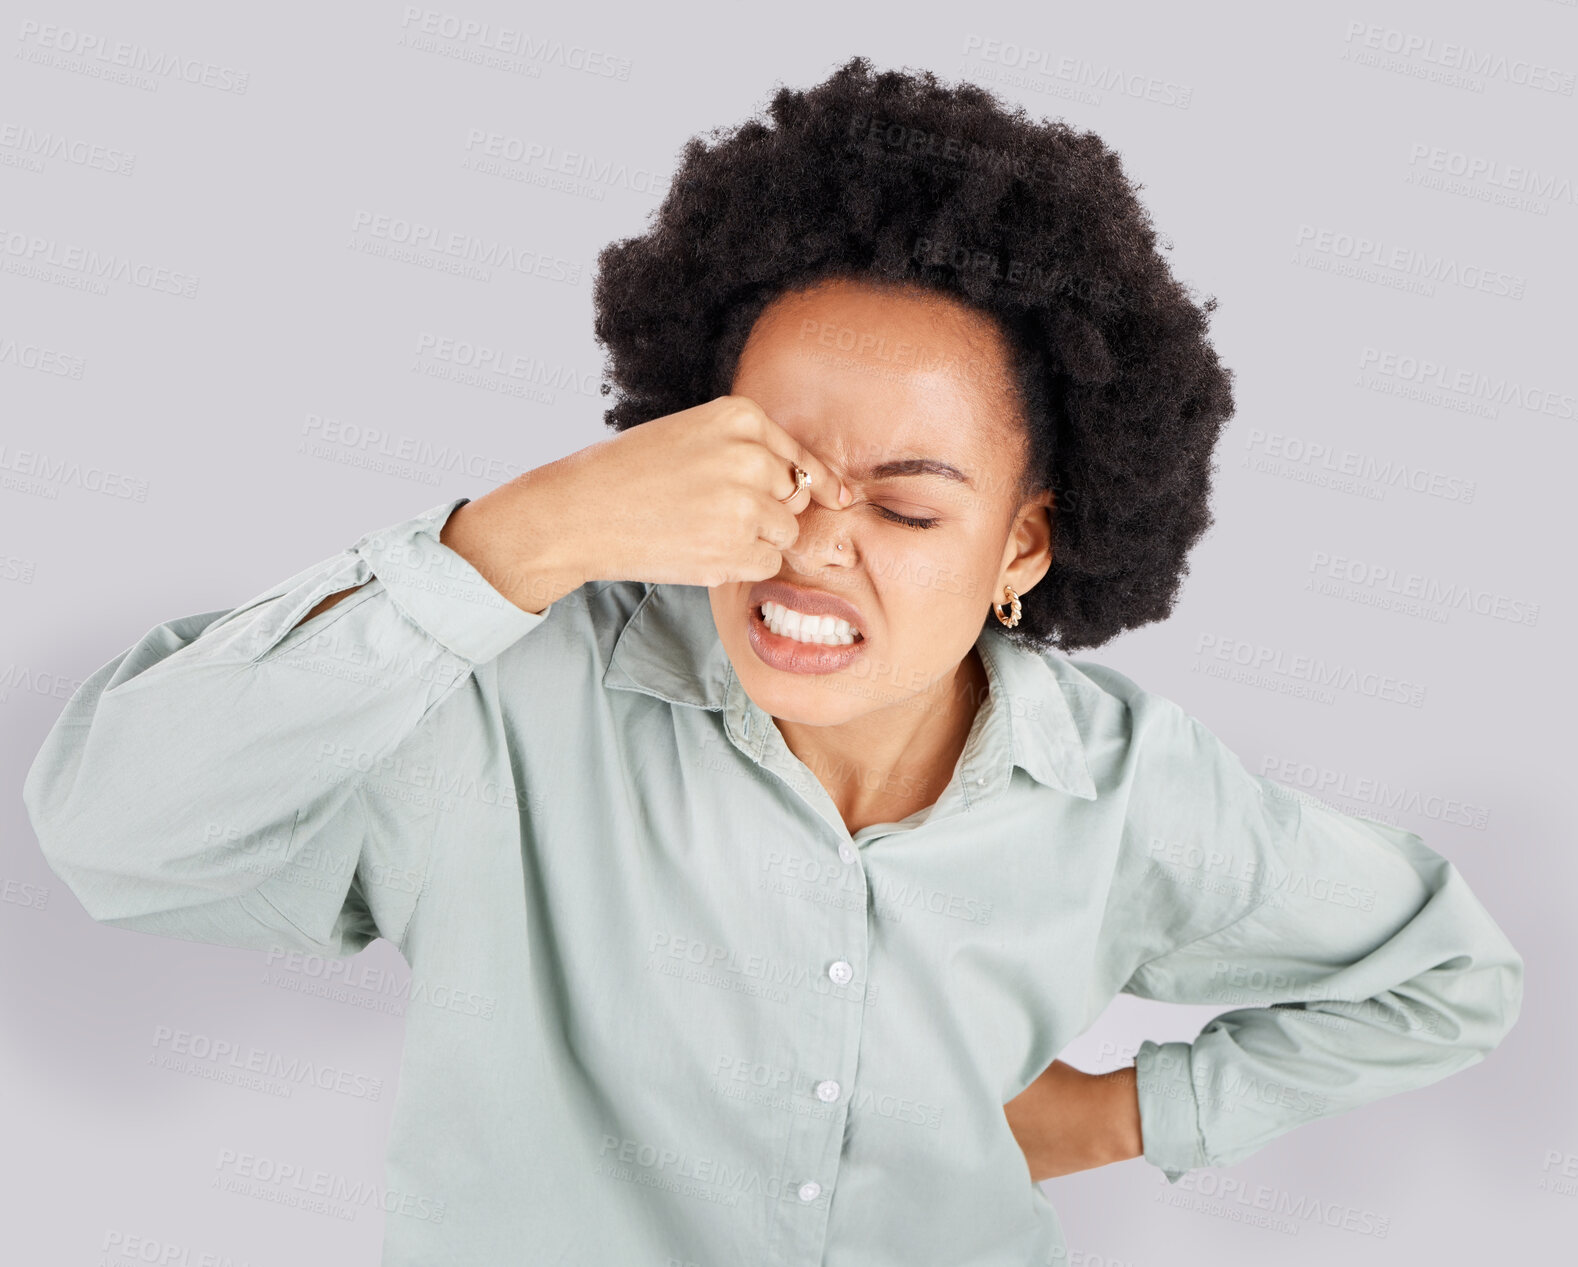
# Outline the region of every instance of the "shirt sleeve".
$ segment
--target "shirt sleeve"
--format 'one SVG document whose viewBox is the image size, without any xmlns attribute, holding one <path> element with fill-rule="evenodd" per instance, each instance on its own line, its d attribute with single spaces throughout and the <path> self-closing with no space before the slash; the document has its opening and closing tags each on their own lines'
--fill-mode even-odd
<svg viewBox="0 0 1578 1267">
<path fill-rule="evenodd" d="M 400 817 L 366 811 L 364 782 L 478 666 L 539 626 L 552 609 L 530 614 L 502 597 L 463 557 L 437 539 L 450 513 L 471 499 L 462 497 L 377 532 L 229 611 L 182 617 L 160 625 L 88 678 L 67 703 L 28 770 L 22 796 L 46 861 L 95 921 L 159 935 L 252 948 L 286 948 L 338 957 L 352 955 L 380 935 L 399 942 L 419 895 L 409 876 L 423 867 L 430 833 L 400 831 Z M 324 597 L 365 583 L 363 588 L 296 628 L 296 623 Z"/>
<path fill-rule="evenodd" d="M 1483 1059 L 1511 1029 L 1521 1008 L 1523 961 L 1452 864 L 1412 833 L 1368 818 L 1338 812 L 1304 792 L 1252 774 L 1203 725 L 1172 705 L 1166 776 L 1209 791 L 1193 798 L 1186 787 L 1152 810 L 1150 887 L 1170 909 L 1209 911 L 1212 926 L 1139 963 L 1122 990 L 1140 997 L 1178 1003 L 1237 1005 L 1208 1022 L 1193 1042 L 1142 1042 L 1135 1064 L 1145 1158 L 1175 1183 L 1191 1168 L 1234 1165 L 1295 1126 L 1438 1081 Z M 1159 922 L 1184 927 L 1182 915 Z"/>
</svg>

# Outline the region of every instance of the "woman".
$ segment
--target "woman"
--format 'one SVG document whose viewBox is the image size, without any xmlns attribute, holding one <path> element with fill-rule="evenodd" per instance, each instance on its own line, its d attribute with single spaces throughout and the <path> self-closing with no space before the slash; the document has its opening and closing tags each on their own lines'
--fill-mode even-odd
<svg viewBox="0 0 1578 1267">
<path fill-rule="evenodd" d="M 1063 1233 L 1036 1180 L 1142 1155 L 1174 1181 L 1193 1167 L 1233 1164 L 1299 1124 L 1435 1081 L 1483 1058 L 1517 1019 L 1523 962 L 1450 864 L 1410 833 L 1352 816 L 1250 773 L 1199 721 L 1109 667 L 1060 655 L 1167 616 L 1208 512 L 1210 457 L 1232 401 L 1199 305 L 1170 274 L 1118 160 L 1094 135 L 1028 119 L 979 90 L 852 62 L 810 92 L 778 92 L 769 120 L 693 142 L 650 232 L 602 254 L 596 332 L 611 356 L 613 436 L 473 500 L 461 497 L 374 534 L 236 608 L 167 622 L 95 674 L 69 704 L 30 771 L 24 795 L 46 857 L 95 919 L 149 932 L 268 949 L 282 966 L 391 939 L 413 967 L 407 1044 L 388 1162 L 386 1263 L 1015 1264 L 1061 1262 Z M 1143 1043 L 1132 1070 L 1093 1077 L 1054 1059 L 1120 993 L 1233 1007 L 1189 1042 Z"/>
</svg>

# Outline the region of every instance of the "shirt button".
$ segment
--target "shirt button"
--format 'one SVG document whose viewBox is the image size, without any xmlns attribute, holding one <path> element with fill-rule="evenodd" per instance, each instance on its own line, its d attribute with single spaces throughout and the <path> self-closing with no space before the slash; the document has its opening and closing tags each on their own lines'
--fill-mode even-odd
<svg viewBox="0 0 1578 1267">
<path fill-rule="evenodd" d="M 978 785 L 985 785 L 986 779 L 983 775 L 982 777 L 978 777 L 976 781 Z"/>
<path fill-rule="evenodd" d="M 815 1092 L 819 1099 L 825 1102 L 832 1102 L 838 1098 L 840 1091 L 840 1084 L 835 1080 L 825 1080 L 817 1084 Z"/>
<path fill-rule="evenodd" d="M 833 963 L 828 970 L 828 975 L 833 982 L 840 985 L 846 984 L 852 979 L 853 973 L 852 966 L 846 961 L 840 960 Z"/>
<path fill-rule="evenodd" d="M 849 843 L 841 843 L 839 847 L 839 854 L 841 858 L 845 863 L 849 863 L 853 861 L 855 857 L 855 852 Z"/>
<path fill-rule="evenodd" d="M 801 1185 L 798 1191 L 799 1198 L 804 1202 L 814 1201 L 820 1193 L 821 1189 L 819 1184 L 814 1181 L 810 1181 Z"/>
</svg>

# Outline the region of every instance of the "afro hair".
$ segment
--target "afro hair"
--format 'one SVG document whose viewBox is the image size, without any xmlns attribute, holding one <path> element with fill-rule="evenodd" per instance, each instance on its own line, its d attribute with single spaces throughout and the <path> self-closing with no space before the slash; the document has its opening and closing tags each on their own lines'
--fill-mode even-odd
<svg viewBox="0 0 1578 1267">
<path fill-rule="evenodd" d="M 942 85 L 931 71 L 875 73 L 868 59 L 856 56 L 811 90 L 777 89 L 768 116 L 690 139 L 648 232 L 602 249 L 594 288 L 595 336 L 607 355 L 603 393 L 615 398 L 604 419 L 616 432 L 730 393 L 738 360 L 757 316 L 777 296 L 834 277 L 924 287 L 993 318 L 1007 339 L 1029 444 L 1020 493 L 1051 489 L 1052 562 L 1044 579 L 1023 597 L 1021 623 L 1003 631 L 1028 650 L 1074 652 L 1170 615 L 1187 568 L 1186 555 L 1213 522 L 1209 502 L 1214 447 L 1233 406 L 1231 377 L 1206 338 L 1214 296 L 1198 303 L 1158 251 L 1156 231 L 1114 152 L 1093 132 L 1077 132 L 1061 121 L 1036 122 L 976 84 Z"/>
</svg>

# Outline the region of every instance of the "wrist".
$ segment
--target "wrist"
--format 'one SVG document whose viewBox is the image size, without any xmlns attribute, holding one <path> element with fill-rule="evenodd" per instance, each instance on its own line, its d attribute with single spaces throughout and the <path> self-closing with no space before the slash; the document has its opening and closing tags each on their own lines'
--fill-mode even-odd
<svg viewBox="0 0 1578 1267">
<path fill-rule="evenodd" d="M 1103 1116 L 1109 1127 L 1105 1142 L 1108 1163 L 1142 1157 L 1144 1150 L 1136 1071 L 1135 1066 L 1132 1065 L 1099 1075 L 1103 1095 L 1108 1098 L 1108 1110 Z"/>
<path fill-rule="evenodd" d="M 575 548 L 570 519 L 555 492 L 555 463 L 529 472 L 454 510 L 440 532 L 440 542 L 465 558 L 503 597 L 529 613 L 538 614 L 588 579 Z"/>
</svg>

